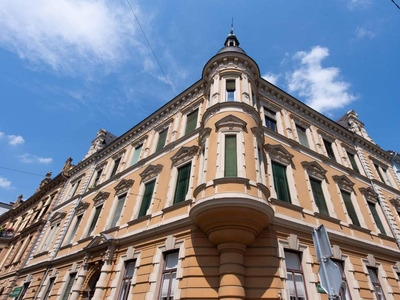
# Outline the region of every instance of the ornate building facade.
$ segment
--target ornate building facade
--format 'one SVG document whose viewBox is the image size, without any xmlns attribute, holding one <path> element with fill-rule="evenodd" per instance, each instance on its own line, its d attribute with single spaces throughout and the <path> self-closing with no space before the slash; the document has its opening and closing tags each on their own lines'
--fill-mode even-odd
<svg viewBox="0 0 400 300">
<path fill-rule="evenodd" d="M 121 136 L 115 137 L 101 130 L 84 159 L 69 171 L 69 181 L 57 201 L 15 285 L 25 287 L 17 299 L 113 299 L 329 299 L 319 288 L 318 263 L 312 240 L 312 230 L 319 225 L 326 226 L 332 246 L 333 258 L 341 270 L 344 283 L 340 293 L 342 299 L 382 299 L 391 300 L 400 298 L 400 223 L 398 202 L 400 183 L 390 164 L 391 156 L 374 143 L 354 111 L 349 112 L 336 123 L 260 77 L 259 65 L 240 48 L 238 38 L 231 31 L 222 49 L 205 64 L 200 80 Z"/>
<path fill-rule="evenodd" d="M 41 182 L 38 188 L 32 196 L 23 201 L 23 195 L 20 195 L 10 210 L 0 216 L 0 299 L 8 299 L 15 286 L 19 276 L 19 272 L 26 262 L 45 224 L 47 219 L 51 212 L 56 201 L 68 179 L 68 170 L 70 166 L 71 159 L 68 159 L 61 173 L 52 179 L 51 172 L 46 174 L 46 176 Z M 17 288 L 17 292 L 24 292 L 29 287 L 26 283 Z M 31 280 L 27 277 L 26 281 Z"/>
</svg>

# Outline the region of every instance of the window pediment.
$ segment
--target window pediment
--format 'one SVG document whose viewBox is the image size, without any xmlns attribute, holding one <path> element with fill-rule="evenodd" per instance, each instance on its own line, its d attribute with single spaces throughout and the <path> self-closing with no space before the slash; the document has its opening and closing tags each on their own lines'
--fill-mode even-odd
<svg viewBox="0 0 400 300">
<path fill-rule="evenodd" d="M 245 128 L 247 125 L 247 123 L 237 117 L 232 115 L 228 115 L 217 122 L 215 124 L 217 132 L 218 131 L 221 129 L 230 129 L 228 130 L 237 129 L 245 129 Z"/>
<path fill-rule="evenodd" d="M 149 165 L 143 172 L 139 174 L 141 176 L 142 180 L 143 181 L 147 181 L 156 177 L 161 171 L 163 167 L 161 164 L 156 164 L 158 165 Z"/>
<path fill-rule="evenodd" d="M 365 188 L 363 187 L 358 189 L 361 190 L 359 191 L 363 194 L 367 201 L 375 203 L 377 203 L 378 198 L 378 194 L 370 187 Z"/>
<path fill-rule="evenodd" d="M 290 115 L 291 119 L 295 122 L 295 124 L 300 126 L 304 128 L 308 128 L 310 127 L 310 123 L 309 123 L 295 115 L 291 114 Z"/>
<path fill-rule="evenodd" d="M 80 215 L 84 213 L 85 210 L 89 207 L 89 203 L 83 201 L 81 202 L 80 202 L 76 208 L 76 213 L 74 214 L 79 215 Z"/>
<path fill-rule="evenodd" d="M 202 128 L 199 133 L 198 142 L 199 145 L 203 145 L 206 139 L 210 134 L 211 130 L 211 128 Z"/>
<path fill-rule="evenodd" d="M 125 192 L 133 185 L 134 181 L 135 180 L 129 179 L 122 179 L 114 188 L 117 194 L 119 194 Z"/>
<path fill-rule="evenodd" d="M 104 192 L 100 191 L 93 199 L 93 203 L 94 202 L 96 206 L 101 204 L 104 203 L 107 199 L 109 197 L 110 193 L 106 192 Z"/>
<path fill-rule="evenodd" d="M 148 135 L 144 135 L 146 136 L 143 136 L 139 139 L 131 143 L 132 146 L 135 147 L 139 146 L 139 145 L 143 144 L 148 137 Z"/>
<path fill-rule="evenodd" d="M 325 175 L 327 171 L 320 166 L 317 162 L 310 162 L 304 161 L 300 163 L 302 164 L 302 165 L 306 170 L 309 175 L 309 176 L 314 177 L 320 180 L 324 180 L 325 179 Z"/>
<path fill-rule="evenodd" d="M 122 157 L 122 156 L 126 151 L 126 149 L 122 149 L 122 150 L 112 156 L 112 159 L 115 160 L 121 157 Z"/>
<path fill-rule="evenodd" d="M 292 159 L 294 156 L 286 150 L 283 146 L 279 145 L 274 145 L 268 144 L 264 146 L 266 151 L 268 152 L 272 160 L 279 162 L 285 165 L 289 165 L 292 163 Z"/>
<path fill-rule="evenodd" d="M 339 188 L 351 193 L 353 190 L 354 183 L 348 179 L 345 175 L 337 176 L 339 175 L 335 175 L 332 177 L 337 184 L 338 184 Z"/>
<path fill-rule="evenodd" d="M 65 218 L 66 214 L 66 212 L 64 211 L 58 211 L 60 212 L 56 212 L 50 219 L 50 223 L 53 224 L 59 223 Z"/>
<path fill-rule="evenodd" d="M 189 147 L 183 147 L 177 151 L 177 153 L 172 156 L 171 159 L 174 165 L 178 165 L 191 159 L 192 159 L 197 152 L 199 148 L 200 147 L 193 145 L 195 146 Z"/>
<path fill-rule="evenodd" d="M 396 197 L 397 198 L 392 198 L 389 200 L 390 202 L 395 208 L 399 213 L 400 211 L 400 198 Z"/>
</svg>

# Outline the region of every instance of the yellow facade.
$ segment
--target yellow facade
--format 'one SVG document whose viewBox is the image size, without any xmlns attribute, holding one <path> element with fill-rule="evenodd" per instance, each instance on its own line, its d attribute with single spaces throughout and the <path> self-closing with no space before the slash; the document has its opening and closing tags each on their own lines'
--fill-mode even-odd
<svg viewBox="0 0 400 300">
<path fill-rule="evenodd" d="M 332 247 L 333 259 L 342 266 L 346 289 L 341 291 L 343 299 L 379 299 L 381 293 L 387 299 L 400 299 L 400 220 L 398 212 L 399 182 L 390 165 L 390 155 L 373 143 L 352 111 L 337 124 L 261 78 L 257 64 L 240 48 L 236 36 L 231 33 L 220 51 L 206 63 L 200 80 L 140 123 L 103 147 L 101 140 L 106 131 L 100 131 L 84 159 L 69 171 L 69 179 L 20 274 L 15 286 L 29 286 L 22 299 L 144 299 L 328 299 L 327 295 L 319 292 L 318 262 L 312 239 L 312 230 L 322 224 L 327 229 Z"/>
</svg>

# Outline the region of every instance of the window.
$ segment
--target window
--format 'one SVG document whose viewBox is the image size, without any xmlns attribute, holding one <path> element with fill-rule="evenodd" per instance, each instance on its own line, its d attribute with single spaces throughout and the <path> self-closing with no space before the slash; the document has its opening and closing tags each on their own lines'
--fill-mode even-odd
<svg viewBox="0 0 400 300">
<path fill-rule="evenodd" d="M 75 196 L 78 186 L 79 187 L 81 180 L 78 180 L 78 181 L 72 184 L 71 188 L 67 197 L 67 199 L 69 199 Z"/>
<path fill-rule="evenodd" d="M 16 300 L 23 300 L 26 293 L 29 287 L 30 283 L 31 282 L 27 282 L 23 284 L 23 288 L 18 297 Z"/>
<path fill-rule="evenodd" d="M 347 154 L 349 158 L 351 165 L 354 171 L 357 171 L 355 172 L 360 173 L 359 168 L 358 170 L 358 166 L 355 159 L 355 155 L 348 152 L 347 153 Z"/>
<path fill-rule="evenodd" d="M 291 203 L 291 200 L 289 190 L 286 173 L 286 166 L 277 163 L 273 161 L 272 162 L 272 168 L 274 184 L 274 187 L 277 195 L 277 199 L 282 200 L 286 202 Z"/>
<path fill-rule="evenodd" d="M 100 169 L 96 172 L 96 176 L 93 182 L 93 185 L 91 186 L 96 187 L 100 180 L 103 170 L 103 169 L 104 168 Z"/>
<path fill-rule="evenodd" d="M 118 196 L 117 206 L 116 206 L 112 221 L 111 221 L 109 229 L 115 227 L 121 215 L 122 210 L 124 206 L 126 197 L 127 196 L 125 193 L 124 195 Z"/>
<path fill-rule="evenodd" d="M 376 206 L 376 204 L 371 202 L 367 201 L 368 205 L 369 208 L 374 220 L 376 225 L 379 229 L 382 234 L 386 235 L 386 232 L 384 228 L 378 213 Z"/>
<path fill-rule="evenodd" d="M 134 156 L 133 154 L 131 165 L 132 165 L 136 164 L 139 160 L 140 155 L 142 150 L 143 144 L 140 145 L 136 147 L 135 146 L 134 152 Z"/>
<path fill-rule="evenodd" d="M 360 226 L 360 225 L 355 209 L 351 199 L 351 194 L 347 192 L 342 190 L 341 192 L 343 200 L 344 201 L 347 212 L 351 220 L 354 225 Z"/>
<path fill-rule="evenodd" d="M 318 208 L 320 213 L 324 214 L 329 216 L 329 214 L 327 206 L 323 192 L 321 182 L 322 184 L 322 182 L 313 178 L 310 178 L 310 182 L 314 200 Z"/>
<path fill-rule="evenodd" d="M 88 231 L 87 236 L 91 236 L 97 224 L 98 219 L 100 215 L 101 211 L 103 207 L 103 205 L 99 205 L 101 206 L 97 206 L 95 209 L 94 217 L 93 218 Z"/>
<path fill-rule="evenodd" d="M 301 267 L 301 263 L 300 254 L 295 252 L 287 251 L 289 250 L 284 250 L 285 259 L 286 265 L 287 277 L 287 281 L 289 289 L 290 300 L 303 300 L 307 299 L 306 291 L 303 272 Z"/>
<path fill-rule="evenodd" d="M 195 130 L 197 125 L 198 112 L 197 108 L 196 110 L 189 114 L 188 114 L 186 118 L 187 118 L 186 123 L 185 135 Z"/>
<path fill-rule="evenodd" d="M 179 168 L 178 171 L 177 183 L 176 184 L 174 199 L 173 203 L 175 204 L 184 201 L 188 190 L 190 178 L 191 164 L 189 163 L 184 166 Z"/>
<path fill-rule="evenodd" d="M 76 274 L 77 273 L 71 273 L 69 276 L 67 284 L 62 296 L 61 300 L 68 300 L 69 297 L 75 280 Z"/>
<path fill-rule="evenodd" d="M 160 150 L 165 146 L 167 134 L 168 133 L 168 129 L 166 129 L 164 130 L 160 132 L 159 131 L 159 136 L 156 148 L 156 152 Z"/>
<path fill-rule="evenodd" d="M 120 293 L 118 299 L 119 300 L 127 300 L 129 295 L 132 279 L 132 278 L 134 274 L 136 261 L 135 260 L 133 261 L 129 261 L 125 263 L 125 268 L 120 289 Z"/>
<path fill-rule="evenodd" d="M 334 262 L 338 267 L 340 271 L 342 278 L 342 282 L 344 282 L 344 285 L 343 283 L 339 292 L 340 300 L 350 300 L 352 299 L 350 294 L 348 285 L 344 270 L 343 266 L 344 262 L 342 261 L 337 260 L 333 260 Z"/>
<path fill-rule="evenodd" d="M 230 102 L 235 100 L 235 80 L 226 80 L 226 101 Z"/>
<path fill-rule="evenodd" d="M 68 237 L 68 238 L 65 243 L 66 244 L 70 244 L 76 233 L 78 229 L 82 219 L 83 215 L 78 215 L 80 216 L 77 216 L 73 229 Z"/>
<path fill-rule="evenodd" d="M 264 108 L 264 112 L 265 126 L 271 130 L 276 132 L 276 113 L 273 111 L 265 107 Z"/>
<path fill-rule="evenodd" d="M 385 181 L 381 173 L 378 165 L 376 164 L 374 164 L 374 166 L 379 176 L 381 181 L 384 182 L 385 182 Z"/>
<path fill-rule="evenodd" d="M 48 300 L 52 289 L 55 281 L 55 277 L 51 277 L 53 278 L 50 278 L 45 292 L 42 298 L 44 300 Z"/>
<path fill-rule="evenodd" d="M 60 223 L 55 224 L 51 225 L 50 229 L 47 236 L 46 237 L 43 244 L 41 248 L 41 251 L 43 251 L 47 250 L 52 243 L 56 235 L 56 231 L 57 232 L 60 225 Z"/>
<path fill-rule="evenodd" d="M 367 266 L 368 273 L 372 284 L 374 288 L 374 293 L 377 299 L 380 300 L 385 300 L 385 296 L 384 296 L 382 288 L 379 281 L 376 268 L 368 267 Z"/>
<path fill-rule="evenodd" d="M 237 142 L 236 135 L 226 135 L 225 138 L 225 163 L 224 176 L 227 177 L 236 177 L 237 175 Z"/>
<path fill-rule="evenodd" d="M 327 141 L 328 140 L 323 139 L 323 141 L 328 157 L 333 160 L 336 160 L 333 150 L 332 145 L 333 144 Z"/>
<path fill-rule="evenodd" d="M 114 160 L 114 165 L 112 171 L 110 175 L 110 178 L 114 176 L 117 172 L 121 159 L 121 157 L 118 158 Z"/>
<path fill-rule="evenodd" d="M 163 271 L 162 275 L 160 295 L 159 300 L 170 300 L 174 299 L 174 292 L 177 288 L 177 282 L 176 277 L 178 261 L 178 251 L 165 254 L 165 258 Z"/>
<path fill-rule="evenodd" d="M 298 135 L 299 143 L 304 146 L 309 148 L 309 145 L 306 133 L 306 129 L 298 125 L 296 125 L 297 135 Z"/>
<path fill-rule="evenodd" d="M 155 180 L 145 184 L 145 189 L 144 191 L 142 203 L 140 208 L 138 217 L 144 216 L 147 215 L 147 212 L 150 206 L 151 201 L 155 185 Z"/>
</svg>

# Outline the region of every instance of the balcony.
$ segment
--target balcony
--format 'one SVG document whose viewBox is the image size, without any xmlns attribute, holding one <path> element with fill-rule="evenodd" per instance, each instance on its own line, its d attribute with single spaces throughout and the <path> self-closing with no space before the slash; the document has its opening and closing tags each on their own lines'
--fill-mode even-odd
<svg viewBox="0 0 400 300">
<path fill-rule="evenodd" d="M 10 228 L 4 229 L 0 228 L 0 238 L 11 238 L 15 236 L 15 232 L 14 230 Z"/>
</svg>

